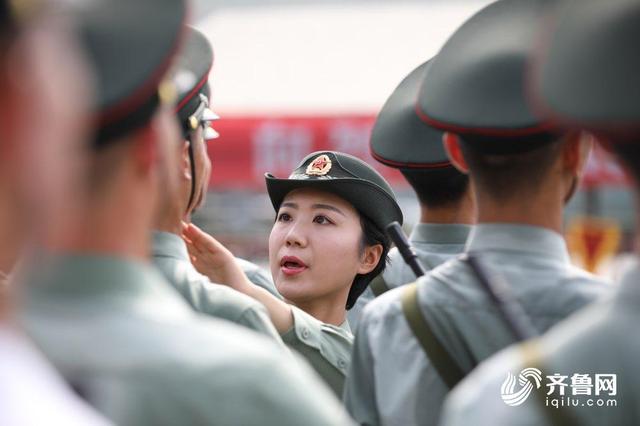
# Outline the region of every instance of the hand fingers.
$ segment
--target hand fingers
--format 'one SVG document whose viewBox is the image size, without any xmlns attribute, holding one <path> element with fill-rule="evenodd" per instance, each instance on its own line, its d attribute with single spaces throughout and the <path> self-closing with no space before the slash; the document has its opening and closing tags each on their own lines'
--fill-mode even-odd
<svg viewBox="0 0 640 426">
<path fill-rule="evenodd" d="M 202 252 L 212 252 L 213 253 L 218 252 L 224 249 L 224 246 L 213 237 L 201 230 L 196 226 L 190 223 L 186 231 L 187 238 L 190 238 L 194 246 L 195 247 Z"/>
</svg>

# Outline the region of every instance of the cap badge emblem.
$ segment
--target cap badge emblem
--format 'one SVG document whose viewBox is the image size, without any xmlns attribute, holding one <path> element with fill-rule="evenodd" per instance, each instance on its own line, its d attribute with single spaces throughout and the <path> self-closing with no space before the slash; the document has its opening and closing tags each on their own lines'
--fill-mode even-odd
<svg viewBox="0 0 640 426">
<path fill-rule="evenodd" d="M 327 174 L 330 170 L 332 166 L 332 163 L 330 159 L 327 155 L 324 154 L 317 157 L 307 166 L 306 171 L 306 175 L 317 176 L 323 176 Z"/>
</svg>

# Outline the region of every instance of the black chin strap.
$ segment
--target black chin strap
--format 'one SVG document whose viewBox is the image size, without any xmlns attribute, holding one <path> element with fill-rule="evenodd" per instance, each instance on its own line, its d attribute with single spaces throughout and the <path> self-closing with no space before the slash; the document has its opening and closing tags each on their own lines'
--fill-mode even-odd
<svg viewBox="0 0 640 426">
<path fill-rule="evenodd" d="M 191 133 L 187 136 L 188 146 L 188 151 L 190 163 L 192 183 L 191 186 L 191 190 L 186 212 L 188 213 L 190 210 L 194 201 L 195 196 L 196 184 L 196 174 L 194 156 L 193 146 L 191 137 Z"/>
</svg>

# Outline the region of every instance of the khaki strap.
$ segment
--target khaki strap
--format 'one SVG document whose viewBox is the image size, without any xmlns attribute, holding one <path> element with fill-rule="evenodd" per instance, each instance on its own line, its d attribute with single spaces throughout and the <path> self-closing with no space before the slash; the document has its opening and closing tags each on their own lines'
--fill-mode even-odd
<svg viewBox="0 0 640 426">
<path fill-rule="evenodd" d="M 564 407 L 554 408 L 546 404 L 546 395 L 544 387 L 534 390 L 535 398 L 547 421 L 553 426 L 573 426 L 579 424 L 575 416 L 568 407 Z M 519 345 L 524 367 L 525 368 L 532 367 L 544 372 L 543 357 L 540 348 L 538 339 L 534 339 Z"/>
<path fill-rule="evenodd" d="M 417 283 L 413 283 L 405 286 L 402 296 L 402 306 L 404 314 L 413 333 L 431 362 L 440 376 L 450 389 L 456 386 L 466 375 L 435 335 L 432 330 L 425 316 L 420 309 L 418 298 L 418 291 Z"/>
<path fill-rule="evenodd" d="M 389 290 L 388 286 L 384 280 L 381 273 L 372 280 L 369 285 L 371 289 L 375 296 L 376 297 L 380 296 L 381 295 Z"/>
</svg>

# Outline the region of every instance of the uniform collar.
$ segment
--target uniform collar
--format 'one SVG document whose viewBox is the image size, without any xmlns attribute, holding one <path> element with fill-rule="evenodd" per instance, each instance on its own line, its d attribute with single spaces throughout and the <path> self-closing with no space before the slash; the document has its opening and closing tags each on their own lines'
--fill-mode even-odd
<svg viewBox="0 0 640 426">
<path fill-rule="evenodd" d="M 443 244 L 464 244 L 472 228 L 470 225 L 458 224 L 443 224 L 419 223 L 414 226 L 410 236 L 410 241 L 414 243 Z"/>
<path fill-rule="evenodd" d="M 466 252 L 475 252 L 480 253 L 488 251 L 501 251 L 525 253 L 541 257 L 553 258 L 565 263 L 569 263 L 570 259 L 565 241 L 561 235 L 549 229 L 535 226 L 496 223 L 489 224 L 479 224 L 474 227 L 470 234 L 465 247 Z"/>
<path fill-rule="evenodd" d="M 352 334 L 352 330 L 349 323 L 348 319 L 345 318 L 345 321 L 338 327 Z"/>
<path fill-rule="evenodd" d="M 152 240 L 152 255 L 155 257 L 167 257 L 176 259 L 190 261 L 185 241 L 179 236 L 173 233 L 161 231 L 153 231 Z"/>
</svg>

